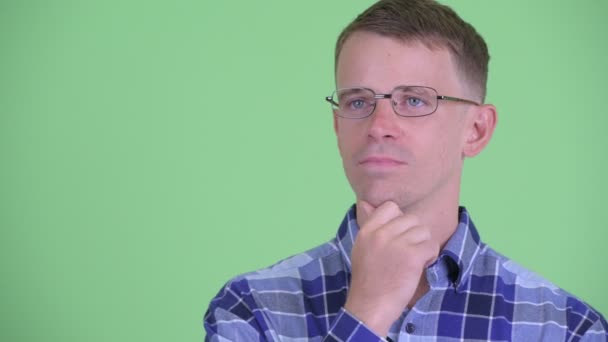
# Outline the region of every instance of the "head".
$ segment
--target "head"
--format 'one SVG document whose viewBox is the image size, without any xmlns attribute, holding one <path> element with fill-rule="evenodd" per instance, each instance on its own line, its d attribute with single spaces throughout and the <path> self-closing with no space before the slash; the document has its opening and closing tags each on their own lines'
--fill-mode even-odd
<svg viewBox="0 0 608 342">
<path fill-rule="evenodd" d="M 346 175 L 359 200 L 365 200 L 375 207 L 390 199 L 406 210 L 417 207 L 445 207 L 448 202 L 458 204 L 461 174 L 464 159 L 478 154 L 487 144 L 492 134 L 496 120 L 495 108 L 491 105 L 439 100 L 437 109 L 431 115 L 416 117 L 404 117 L 396 115 L 389 99 L 379 99 L 371 116 L 361 119 L 347 119 L 334 114 L 334 125 Z M 396 87 L 404 85 L 431 87 L 440 95 L 462 98 L 480 103 L 484 101 L 487 75 L 488 53 L 484 41 L 471 26 L 460 18 L 449 8 L 430 0 L 384 0 L 375 4 L 360 15 L 343 30 L 336 43 L 336 89 L 363 87 L 371 89 L 378 94 L 388 94 Z"/>
<path fill-rule="evenodd" d="M 489 55 L 486 43 L 483 39 L 471 25 L 460 18 L 450 7 L 440 4 L 433 0 L 380 0 L 361 14 L 342 31 L 337 40 L 335 50 L 335 69 L 338 69 L 339 57 L 345 42 L 356 32 L 370 32 L 386 37 L 390 37 L 403 42 L 419 42 L 431 49 L 446 49 L 450 52 L 456 66 L 462 77 L 470 88 L 471 97 L 481 103 L 485 100 Z"/>
</svg>

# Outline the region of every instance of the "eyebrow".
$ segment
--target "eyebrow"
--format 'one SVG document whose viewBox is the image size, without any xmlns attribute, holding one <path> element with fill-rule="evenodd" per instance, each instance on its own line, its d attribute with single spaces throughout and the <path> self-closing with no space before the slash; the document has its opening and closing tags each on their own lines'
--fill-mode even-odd
<svg viewBox="0 0 608 342">
<path fill-rule="evenodd" d="M 342 89 L 344 90 L 338 92 L 337 95 L 338 99 L 341 99 L 354 96 L 357 96 L 361 94 L 366 94 L 369 90 L 370 89 L 360 88 L 355 88 L 351 89 Z"/>
<path fill-rule="evenodd" d="M 428 88 L 424 86 L 398 86 L 394 88 L 393 91 L 397 89 L 415 92 L 415 93 L 420 94 L 428 92 Z"/>
<path fill-rule="evenodd" d="M 362 92 L 366 92 L 370 90 L 371 89 L 361 88 L 344 88 L 346 89 L 342 89 L 338 90 L 338 94 L 341 95 L 348 95 Z"/>
</svg>

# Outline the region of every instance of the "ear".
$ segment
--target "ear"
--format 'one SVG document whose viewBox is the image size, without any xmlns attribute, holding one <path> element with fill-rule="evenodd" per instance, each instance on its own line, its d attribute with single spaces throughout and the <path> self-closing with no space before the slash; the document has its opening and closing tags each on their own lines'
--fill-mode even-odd
<svg viewBox="0 0 608 342">
<path fill-rule="evenodd" d="M 473 157 L 479 154 L 489 142 L 492 136 L 497 123 L 497 112 L 495 106 L 488 104 L 484 104 L 473 108 L 474 112 L 468 124 L 463 151 L 463 157 Z"/>
</svg>

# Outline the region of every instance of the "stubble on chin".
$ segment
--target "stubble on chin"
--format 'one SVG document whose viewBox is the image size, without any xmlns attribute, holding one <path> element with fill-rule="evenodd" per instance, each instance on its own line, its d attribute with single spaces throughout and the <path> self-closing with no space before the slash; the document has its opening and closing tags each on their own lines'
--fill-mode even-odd
<svg viewBox="0 0 608 342">
<path fill-rule="evenodd" d="M 358 185 L 353 187 L 358 200 L 364 200 L 376 208 L 386 202 L 391 201 L 397 204 L 401 209 L 407 206 L 408 197 L 409 197 L 406 189 L 392 184 L 382 184 L 382 182 L 374 181 L 366 181 L 368 182 L 363 182 Z"/>
</svg>

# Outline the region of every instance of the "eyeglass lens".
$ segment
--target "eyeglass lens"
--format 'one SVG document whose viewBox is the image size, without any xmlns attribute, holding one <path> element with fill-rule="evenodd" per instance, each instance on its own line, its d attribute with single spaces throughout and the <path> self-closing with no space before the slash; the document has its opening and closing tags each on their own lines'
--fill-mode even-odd
<svg viewBox="0 0 608 342">
<path fill-rule="evenodd" d="M 394 89 L 390 96 L 391 103 L 396 113 L 402 116 L 422 116 L 430 114 L 435 111 L 437 104 L 437 94 L 435 90 L 431 88 L 416 86 L 405 86 Z M 341 116 L 351 118 L 360 118 L 368 116 L 375 110 L 376 100 L 388 97 L 382 94 L 375 94 L 372 90 L 364 88 L 350 88 L 337 91 L 338 112 Z"/>
</svg>

